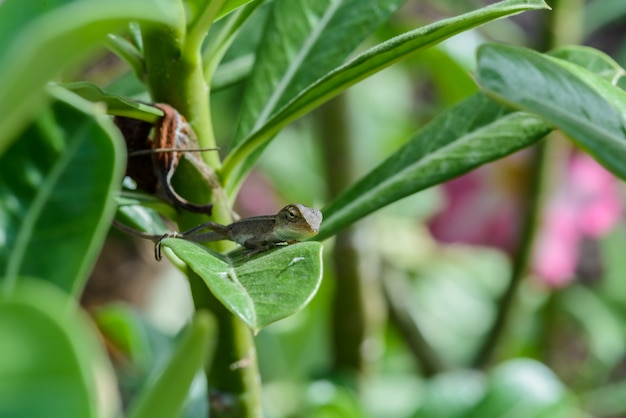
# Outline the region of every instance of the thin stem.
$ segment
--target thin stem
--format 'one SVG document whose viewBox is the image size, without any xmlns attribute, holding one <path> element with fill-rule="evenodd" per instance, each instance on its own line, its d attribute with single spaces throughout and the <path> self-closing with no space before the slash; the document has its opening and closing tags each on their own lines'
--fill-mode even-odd
<svg viewBox="0 0 626 418">
<path fill-rule="evenodd" d="M 385 269 L 383 284 L 384 295 L 386 300 L 391 323 L 397 328 L 421 369 L 424 376 L 429 377 L 436 375 L 444 370 L 443 364 L 436 352 L 426 339 L 414 318 L 410 309 L 408 298 L 411 294 L 410 286 L 406 279 L 400 275 L 400 273 L 395 274 L 389 269 Z"/>
<path fill-rule="evenodd" d="M 378 279 L 360 266 L 364 263 L 355 235 L 356 227 L 350 227 L 337 234 L 332 255 L 335 280 L 335 291 L 333 297 L 332 327 L 333 337 L 331 342 L 334 356 L 334 368 L 340 372 L 356 372 L 357 377 L 364 372 L 367 364 L 363 349 L 367 340 L 370 336 L 379 310 L 375 308 L 382 305 Z M 322 147 L 329 194 L 332 198 L 342 192 L 352 181 L 355 175 L 353 167 L 352 152 L 350 144 L 351 136 L 346 97 L 342 95 L 322 106 L 316 114 L 318 118 L 319 135 Z"/>
<path fill-rule="evenodd" d="M 513 261 L 512 268 L 507 288 L 498 302 L 496 318 L 491 327 L 473 362 L 474 367 L 482 368 L 486 366 L 503 335 L 514 305 L 514 300 L 522 280 L 525 275 L 532 253 L 533 246 L 543 204 L 543 193 L 547 161 L 546 160 L 546 140 L 535 147 L 530 168 L 531 175 L 526 193 L 527 201 L 523 212 L 525 216 L 522 222 L 520 236 L 517 249 Z"/>
</svg>

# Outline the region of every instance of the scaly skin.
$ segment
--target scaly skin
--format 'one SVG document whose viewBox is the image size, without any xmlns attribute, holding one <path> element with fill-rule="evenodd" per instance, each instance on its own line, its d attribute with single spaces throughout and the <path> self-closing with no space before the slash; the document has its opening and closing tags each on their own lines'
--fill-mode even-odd
<svg viewBox="0 0 626 418">
<path fill-rule="evenodd" d="M 313 237 L 318 233 L 323 216 L 319 210 L 298 204 L 291 204 L 286 206 L 275 215 L 246 218 L 226 226 L 212 222 L 208 222 L 176 236 L 182 238 L 198 242 L 206 242 L 222 240 L 228 240 L 233 241 L 255 253 L 269 249 L 281 243 L 291 243 Z M 212 232 L 197 233 L 206 229 Z"/>
</svg>

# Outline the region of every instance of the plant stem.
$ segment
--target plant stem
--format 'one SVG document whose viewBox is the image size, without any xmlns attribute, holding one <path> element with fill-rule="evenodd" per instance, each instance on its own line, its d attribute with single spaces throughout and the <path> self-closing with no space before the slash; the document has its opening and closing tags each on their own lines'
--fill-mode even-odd
<svg viewBox="0 0 626 418">
<path fill-rule="evenodd" d="M 364 371 L 365 363 L 363 348 L 371 328 L 371 316 L 372 300 L 367 300 L 368 291 L 374 281 L 364 278 L 360 267 L 362 263 L 354 235 L 354 227 L 341 230 L 336 237 L 332 257 L 334 262 L 335 290 L 333 300 L 333 337 L 332 342 L 334 357 L 334 368 L 341 372 L 355 372 L 360 373 Z M 331 198 L 336 196 L 350 184 L 354 176 L 347 108 L 346 95 L 341 95 L 321 107 L 317 113 L 319 130 L 325 163 L 328 191 Z M 381 292 L 375 291 L 373 297 Z"/>
<path fill-rule="evenodd" d="M 245 324 L 229 312 L 211 293 L 201 278 L 190 270 L 187 273 L 196 309 L 208 309 L 218 321 L 219 339 L 208 375 L 212 416 L 260 417 L 260 381 L 252 332 Z M 182 23 L 179 27 L 152 27 L 144 29 L 143 40 L 148 82 L 154 101 L 168 103 L 178 110 L 189 122 L 195 131 L 200 147 L 211 148 L 216 146 L 211 121 L 208 86 L 204 78 L 199 50 L 191 51 L 185 47 L 185 27 Z M 211 190 L 194 167 L 183 159 L 177 169 L 173 181 L 177 191 L 194 202 L 205 203 L 211 201 L 214 205 L 212 217 L 218 223 L 227 224 L 232 221 L 229 203 L 222 190 Z M 205 221 L 203 215 L 182 213 L 177 220 L 179 227 L 184 230 Z M 204 153 L 203 159 L 216 172 L 221 164 L 218 153 Z M 222 252 L 233 245 L 222 241 L 213 247 Z M 195 43 L 202 35 L 196 34 Z"/>
<path fill-rule="evenodd" d="M 401 276 L 400 272 L 394 273 L 390 267 L 385 268 L 383 286 L 384 293 L 391 323 L 397 328 L 416 361 L 421 368 L 422 374 L 426 377 L 431 377 L 443 371 L 445 367 L 436 352 L 426 339 L 414 318 L 409 307 L 408 298 L 411 294 L 411 288 L 405 277 Z"/>
</svg>

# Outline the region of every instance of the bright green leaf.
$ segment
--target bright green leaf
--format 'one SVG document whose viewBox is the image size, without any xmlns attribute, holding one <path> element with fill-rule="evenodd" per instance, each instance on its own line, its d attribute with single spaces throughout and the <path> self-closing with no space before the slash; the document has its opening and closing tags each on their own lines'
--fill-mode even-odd
<svg viewBox="0 0 626 418">
<path fill-rule="evenodd" d="M 107 114 L 111 115 L 127 117 L 153 123 L 155 123 L 163 117 L 163 111 L 153 106 L 148 105 L 117 95 L 105 92 L 97 86 L 88 82 L 76 82 L 74 83 L 64 84 L 63 87 L 89 101 L 95 103 L 100 102 L 105 104 L 107 108 Z"/>
<path fill-rule="evenodd" d="M 251 2 L 253 0 L 226 0 L 219 12 L 216 19 L 217 20 L 225 16 L 233 11 L 239 7 Z"/>
<path fill-rule="evenodd" d="M 124 23 L 137 20 L 146 22 L 175 25 L 180 17 L 176 8 L 178 3 L 173 0 L 111 0 L 105 1 L 91 0 L 43 2 L 39 1 L 6 0 L 0 3 L 0 94 L 0 131 L 4 133 L 0 139 L 0 156 L 35 114 L 44 102 L 43 85 L 66 68 L 100 45 L 106 34 L 120 28 Z"/>
<path fill-rule="evenodd" d="M 505 156 L 534 143 L 546 135 L 551 130 L 539 117 L 520 112 L 510 113 L 503 107 L 479 93 L 440 115 L 424 127 L 402 147 L 375 169 L 323 209 L 324 219 L 317 239 L 325 239 L 340 229 L 378 209 L 402 198 L 465 173 L 480 165 Z"/>
<path fill-rule="evenodd" d="M 96 310 L 94 317 L 100 331 L 116 352 L 119 349 L 129 363 L 128 367 L 118 368 L 118 377 L 123 398 L 127 400 L 127 404 L 132 404 L 141 397 L 156 396 L 155 385 L 182 385 L 181 390 L 188 388 L 182 412 L 177 415 L 173 413 L 169 415 L 184 418 L 206 418 L 208 414 L 207 378 L 201 366 L 203 361 L 209 358 L 210 353 L 203 352 L 203 357 L 197 348 L 203 349 L 202 345 L 207 345 L 203 340 L 201 346 L 185 347 L 181 346 L 181 341 L 189 330 L 184 328 L 177 336 L 170 336 L 157 328 L 138 311 L 131 307 L 120 303 L 112 303 Z M 172 377 L 163 371 L 172 360 L 182 369 L 195 367 L 197 371 L 190 388 L 187 376 L 182 373 Z M 167 402 L 157 401 L 154 406 L 164 408 L 163 413 L 180 408 L 180 392 L 175 399 L 166 395 Z M 190 356 L 185 360 L 174 359 L 173 354 L 182 349 Z M 210 334 L 207 339 L 210 346 L 215 339 L 214 330 L 210 330 Z M 151 416 L 149 405 L 143 405 L 144 415 Z M 152 398 L 148 402 L 144 398 L 143 403 L 154 403 Z M 191 344 L 198 343 L 192 340 Z"/>
<path fill-rule="evenodd" d="M 14 286 L 18 275 L 39 277 L 54 283 L 66 291 L 75 294 L 80 292 L 104 240 L 115 210 L 115 195 L 119 190 L 124 168 L 124 147 L 118 131 L 104 115 L 95 116 L 93 105 L 63 90 L 58 100 L 53 102 L 0 159 L 0 264 L 0 275 L 4 292 L 10 292 Z"/>
<path fill-rule="evenodd" d="M 315 294 L 321 282 L 322 268 L 321 252 L 322 248 L 321 243 L 311 242 L 300 243 L 264 252 L 249 258 L 240 251 L 225 256 L 214 253 L 196 244 L 180 239 L 166 239 L 162 241 L 163 247 L 170 248 L 177 257 L 182 260 L 203 279 L 213 294 L 233 313 L 239 317 L 255 332 L 272 323 L 289 316 L 301 310 Z"/>
<path fill-rule="evenodd" d="M 72 299 L 47 283 L 21 278 L 13 293 L 7 297 L 0 298 L 0 333 L 2 340 L 0 347 L 0 416 L 15 418 L 45 417 L 50 418 L 102 418 L 118 416 L 119 402 L 112 369 L 105 353 L 99 343 L 97 333 L 83 313 L 79 312 Z"/>
<path fill-rule="evenodd" d="M 223 173 L 228 191 L 232 193 L 258 157 L 258 153 L 282 128 L 330 99 L 361 80 L 395 63 L 400 62 L 419 50 L 429 47 L 454 35 L 493 20 L 525 11 L 548 8 L 543 0 L 506 0 L 469 13 L 440 21 L 398 36 L 372 48 L 359 55 L 347 63 L 331 71 L 310 85 L 296 85 L 302 89 L 297 96 L 278 111 L 268 107 L 265 100 L 261 100 L 257 108 L 262 109 L 261 117 L 256 117 L 252 132 L 235 147 L 224 162 Z M 282 98 L 274 99 L 277 103 L 283 103 Z"/>
<path fill-rule="evenodd" d="M 594 73 L 615 85 L 618 79 L 626 74 L 625 70 L 614 60 L 609 56 L 603 52 L 590 47 L 576 45 L 563 47 L 550 51 L 549 55 L 558 58 L 565 60 L 584 68 Z"/>
<path fill-rule="evenodd" d="M 488 94 L 518 109 L 533 112 L 564 132 L 575 142 L 591 154 L 605 167 L 622 178 L 626 180 L 626 92 L 597 75 L 577 65 L 523 48 L 503 45 L 484 45 L 479 49 L 477 78 L 480 85 Z"/>
<path fill-rule="evenodd" d="M 198 311 L 189 328 L 184 333 L 181 340 L 175 348 L 171 356 L 163 368 L 157 380 L 148 385 L 133 403 L 127 416 L 131 418 L 164 418 L 177 417 L 180 412 L 187 397 L 191 384 L 198 372 L 203 369 L 203 365 L 207 359 L 207 353 L 210 342 L 212 344 L 216 338 L 216 327 L 212 318 L 206 312 Z"/>
</svg>

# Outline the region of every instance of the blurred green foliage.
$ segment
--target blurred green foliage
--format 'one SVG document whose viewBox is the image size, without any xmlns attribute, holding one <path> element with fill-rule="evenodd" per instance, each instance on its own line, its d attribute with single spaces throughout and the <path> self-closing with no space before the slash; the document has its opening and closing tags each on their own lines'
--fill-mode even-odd
<svg viewBox="0 0 626 418">
<path fill-rule="evenodd" d="M 447 204 L 440 189 L 432 187 L 525 148 L 557 142 L 552 159 L 532 163 L 505 186 L 532 183 L 533 172 L 548 184 L 572 145 L 547 133 L 558 130 L 618 177 L 626 177 L 626 95 L 623 90 L 626 41 L 605 34 L 621 27 L 626 11 L 621 1 L 555 2 L 530 1 L 508 0 L 502 2 L 367 0 L 308 1 L 170 0 L 24 2 L 0 1 L 0 267 L 0 417 L 158 417 L 255 416 L 280 417 L 527 417 L 620 416 L 626 414 L 624 293 L 626 240 L 623 222 L 593 242 L 595 254 L 580 253 L 580 268 L 564 288 L 551 288 L 528 268 L 533 239 L 520 239 L 515 250 L 438 243 L 424 225 Z M 196 310 L 188 325 L 171 334 L 143 308 L 116 303 L 88 309 L 92 319 L 76 304 L 114 217 L 141 230 L 160 235 L 170 224 L 185 225 L 196 221 L 157 198 L 122 187 L 124 143 L 110 116 L 125 116 L 155 124 L 162 112 L 149 104 L 156 99 L 178 105 L 198 134 L 201 147 L 220 145 L 220 153 L 203 158 L 219 185 L 209 187 L 184 165 L 173 181 L 194 198 L 208 198 L 216 205 L 215 220 L 227 223 L 233 207 L 246 215 L 291 201 L 324 208 L 320 240 L 337 236 L 324 250 L 319 242 L 302 243 L 251 257 L 173 239 L 162 242 L 171 261 L 188 279 Z M 553 39 L 573 39 L 580 34 L 600 49 L 559 45 Z M 520 188 L 521 201 L 532 201 L 533 188 Z M 123 59 L 116 61 L 101 53 L 105 46 Z M 564 9 L 577 20 L 563 24 Z M 493 326 L 510 309 L 503 328 Z M 483 23 L 535 9 L 482 27 Z M 481 225 L 468 213 L 466 224 Z M 514 298 L 501 298 L 511 288 Z M 343 92 L 342 100 L 326 103 Z"/>
</svg>

